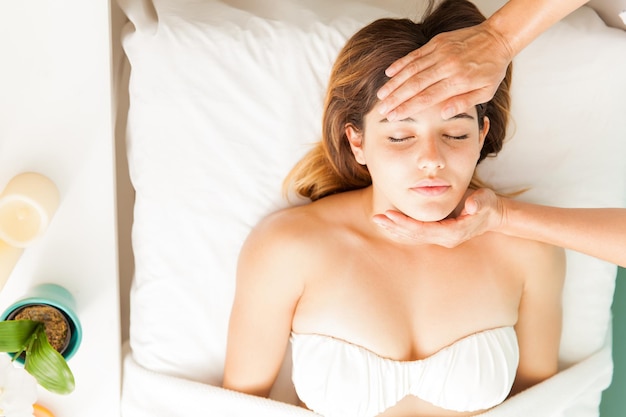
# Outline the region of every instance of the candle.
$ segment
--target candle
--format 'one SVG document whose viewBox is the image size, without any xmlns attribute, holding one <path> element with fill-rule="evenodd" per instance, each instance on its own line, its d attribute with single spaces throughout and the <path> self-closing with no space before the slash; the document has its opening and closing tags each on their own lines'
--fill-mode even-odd
<svg viewBox="0 0 626 417">
<path fill-rule="evenodd" d="M 32 172 L 26 172 L 13 177 L 9 182 L 0 196 L 0 239 L 9 245 L 18 248 L 25 248 L 38 239 L 44 233 L 58 206 L 60 198 L 56 185 L 48 178 L 40 174 Z"/>
</svg>

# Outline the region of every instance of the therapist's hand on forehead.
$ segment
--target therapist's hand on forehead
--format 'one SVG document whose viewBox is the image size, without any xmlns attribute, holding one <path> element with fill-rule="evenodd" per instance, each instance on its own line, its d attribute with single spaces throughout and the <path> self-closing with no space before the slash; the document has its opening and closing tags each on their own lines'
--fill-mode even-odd
<svg viewBox="0 0 626 417">
<path fill-rule="evenodd" d="M 392 64 L 385 73 L 391 78 L 379 91 L 378 98 L 382 101 L 379 112 L 390 120 L 401 120 L 430 106 L 443 102 L 442 117 L 446 119 L 463 112 L 472 106 L 489 101 L 493 96 L 504 76 L 508 65 L 517 54 L 534 39 L 552 25 L 586 2 L 586 0 L 538 0 L 530 2 L 522 0 L 510 0 L 480 25 L 437 35 L 425 45 Z"/>
<path fill-rule="evenodd" d="M 507 66 L 518 53 L 542 32 L 577 8 L 584 4 L 586 0 L 510 0 L 480 25 L 440 34 L 422 47 L 392 64 L 386 71 L 391 79 L 377 92 L 381 103 L 378 107 L 380 112 L 390 120 L 401 120 L 430 106 L 443 102 L 442 117 L 446 119 L 462 112 L 474 105 L 490 101 L 504 76 Z M 401 242 L 419 244 L 435 244 L 451 248 L 486 232 L 495 232 L 540 241 L 580 252 L 626 267 L 626 208 L 583 209 L 551 207 L 525 203 L 496 195 L 491 189 L 479 189 L 469 196 L 460 215 L 437 222 L 420 222 L 396 211 L 375 214 L 373 221 Z"/>
<path fill-rule="evenodd" d="M 443 102 L 442 117 L 447 119 L 463 112 L 474 105 L 487 102 L 492 98 L 505 75 L 507 65 L 512 61 L 512 53 L 500 34 L 479 25 L 437 35 L 427 44 L 394 63 L 385 72 L 391 79 L 378 91 L 378 98 L 382 100 L 380 112 L 391 121 L 403 119 L 427 107 Z"/>
</svg>

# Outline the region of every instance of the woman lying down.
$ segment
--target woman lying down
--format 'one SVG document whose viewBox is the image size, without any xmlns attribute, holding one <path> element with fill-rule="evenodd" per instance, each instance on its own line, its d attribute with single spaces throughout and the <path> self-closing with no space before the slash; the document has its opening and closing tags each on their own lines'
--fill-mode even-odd
<svg viewBox="0 0 626 417">
<path fill-rule="evenodd" d="M 405 19 L 380 19 L 368 25 L 350 38 L 334 64 L 325 101 L 322 141 L 298 163 L 285 182 L 287 187 L 312 200 L 310 204 L 292 207 L 268 216 L 251 232 L 240 254 L 235 299 L 231 317 L 223 387 L 267 397 L 277 375 L 289 342 L 293 348 L 293 382 L 302 405 L 326 417 L 415 416 L 463 416 L 477 414 L 556 373 L 561 327 L 561 294 L 564 276 L 564 254 L 561 250 L 545 244 L 489 232 L 450 249 L 434 245 L 403 244 L 374 224 L 372 217 L 391 208 L 421 221 L 436 221 L 460 214 L 468 191 L 475 187 L 474 171 L 478 162 L 502 148 L 509 105 L 510 68 L 493 100 L 444 121 L 439 105 L 392 123 L 379 114 L 376 93 L 387 79 L 383 71 L 393 62 L 424 44 L 436 34 L 478 24 L 485 19 L 469 1 L 444 1 L 419 24 Z"/>
</svg>

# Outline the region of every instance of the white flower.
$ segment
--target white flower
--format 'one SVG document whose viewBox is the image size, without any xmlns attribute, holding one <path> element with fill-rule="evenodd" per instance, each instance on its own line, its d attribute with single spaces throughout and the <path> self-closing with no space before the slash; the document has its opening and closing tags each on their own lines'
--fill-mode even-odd
<svg viewBox="0 0 626 417">
<path fill-rule="evenodd" d="M 4 353 L 0 353 L 0 416 L 5 417 L 33 417 L 33 405 L 37 399 L 37 384 L 35 378 L 22 368 L 15 366 L 8 355 Z"/>
</svg>

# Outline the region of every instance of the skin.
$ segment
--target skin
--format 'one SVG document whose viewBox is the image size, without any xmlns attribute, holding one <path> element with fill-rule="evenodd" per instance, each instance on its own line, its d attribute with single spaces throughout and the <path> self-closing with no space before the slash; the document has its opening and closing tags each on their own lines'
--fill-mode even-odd
<svg viewBox="0 0 626 417">
<path fill-rule="evenodd" d="M 510 0 L 481 25 L 438 35 L 426 45 L 392 64 L 385 73 L 392 78 L 377 93 L 382 102 L 378 111 L 390 120 L 398 120 L 436 103 L 442 103 L 442 117 L 446 118 L 476 104 L 490 101 L 504 76 L 506 67 L 516 55 L 545 30 L 587 2 L 583 0 L 556 1 L 544 0 L 530 2 L 522 0 Z M 489 231 L 530 239 L 574 250 L 626 267 L 626 208 L 576 209 L 541 206 L 496 196 L 491 190 L 477 190 L 468 198 L 460 216 L 435 223 L 419 222 L 396 211 L 375 215 L 374 221 L 398 239 L 419 244 L 435 244 L 450 248 Z"/>
<path fill-rule="evenodd" d="M 230 323 L 223 387 L 267 397 L 277 376 L 292 332 L 330 335 L 362 346 L 382 356 L 398 360 L 423 359 L 464 337 L 482 330 L 511 325 L 515 326 L 520 348 L 520 362 L 513 392 L 517 392 L 556 373 L 561 324 L 560 300 L 564 274 L 563 252 L 549 245 L 494 233 L 487 233 L 451 249 L 431 244 L 407 244 L 378 227 L 372 220 L 374 213 L 387 210 L 403 210 L 419 219 L 455 217 L 460 212 L 488 125 L 479 132 L 475 108 L 468 115 L 447 121 L 439 117 L 441 109 L 437 106 L 411 116 L 413 121 L 383 122 L 376 108 L 366 115 L 363 132 L 346 124 L 346 133 L 357 162 L 368 164 L 374 185 L 363 189 L 331 195 L 309 204 L 280 211 L 269 216 L 257 225 L 243 246 L 239 261 L 236 292 Z M 442 409 L 412 396 L 407 396 L 385 412 L 385 416 L 413 415 L 444 416 L 471 415 Z M 416 190 L 415 185 L 425 179 L 445 182 L 448 186 L 435 190 Z"/>
<path fill-rule="evenodd" d="M 484 22 L 476 26 L 437 35 L 425 45 L 392 64 L 385 72 L 391 79 L 378 91 L 378 98 L 382 100 L 379 112 L 390 120 L 400 120 L 437 103 L 443 103 L 441 113 L 444 119 L 462 112 L 474 105 L 487 102 L 491 99 L 504 77 L 507 66 L 517 54 L 538 36 L 559 20 L 584 4 L 587 0 L 535 0 L 530 2 L 526 0 L 510 0 Z"/>
<path fill-rule="evenodd" d="M 487 232 L 497 232 L 512 236 L 535 240 L 576 251 L 613 263 L 626 268 L 626 208 L 563 208 L 538 205 L 498 196 L 490 189 L 481 189 L 476 191 L 467 198 L 461 216 L 438 222 L 419 222 L 393 209 L 372 218 L 386 232 L 405 243 L 422 244 L 435 244 L 450 248 L 457 246 L 468 240 Z"/>
<path fill-rule="evenodd" d="M 388 122 L 386 118 L 381 119 L 376 108 L 365 117 L 366 129 L 372 140 L 365 145 L 364 134 L 352 126 L 348 126 L 346 133 L 357 162 L 367 166 L 373 180 L 374 196 L 374 211 L 393 205 L 407 215 L 426 221 L 435 221 L 443 219 L 452 213 L 465 194 L 472 177 L 489 125 L 487 117 L 484 131 L 479 133 L 476 111 L 460 114 L 448 120 L 441 119 L 436 112 L 437 108 L 431 108 L 419 114 L 420 118 L 409 118 L 393 123 Z M 399 179 L 405 182 L 406 188 L 394 186 Z"/>
</svg>

